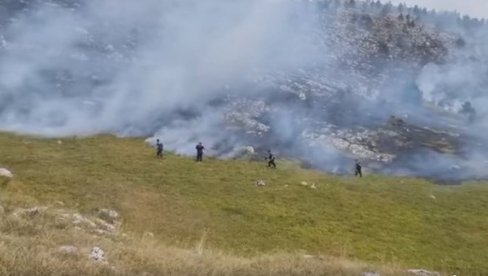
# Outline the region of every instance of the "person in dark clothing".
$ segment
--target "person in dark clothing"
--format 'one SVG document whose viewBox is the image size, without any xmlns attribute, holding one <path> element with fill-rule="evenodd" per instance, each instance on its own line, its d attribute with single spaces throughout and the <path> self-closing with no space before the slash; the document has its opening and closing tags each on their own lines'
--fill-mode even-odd
<svg viewBox="0 0 488 276">
<path fill-rule="evenodd" d="M 158 138 L 157 141 L 156 145 L 157 151 L 157 157 L 162 158 L 163 158 L 163 147 L 164 149 L 163 142 L 162 144 Z"/>
<path fill-rule="evenodd" d="M 271 150 L 268 150 L 268 157 L 266 159 L 268 162 L 268 167 L 271 167 L 276 168 L 275 160 L 275 156 L 272 154 Z"/>
<path fill-rule="evenodd" d="M 203 152 L 205 148 L 200 141 L 196 147 L 197 154 L 196 161 L 198 162 L 202 162 L 203 160 Z"/>
<path fill-rule="evenodd" d="M 355 162 L 355 176 L 358 176 L 362 178 L 362 167 L 360 161 L 356 159 Z"/>
</svg>

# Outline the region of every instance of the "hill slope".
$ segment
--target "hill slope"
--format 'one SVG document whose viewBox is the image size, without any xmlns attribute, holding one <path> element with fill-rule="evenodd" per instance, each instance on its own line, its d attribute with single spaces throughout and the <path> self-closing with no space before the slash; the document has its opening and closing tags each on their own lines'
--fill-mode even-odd
<svg viewBox="0 0 488 276">
<path fill-rule="evenodd" d="M 41 139 L 0 133 L 0 164 L 15 173 L 14 180 L 1 186 L 0 203 L 5 209 L 0 229 L 1 246 L 8 250 L 13 250 L 15 237 L 22 239 L 34 248 L 47 235 L 52 242 L 42 247 L 59 246 L 67 243 L 82 246 L 94 240 L 104 244 L 116 244 L 114 252 L 107 252 L 114 265 L 135 273 L 136 264 L 127 261 L 127 249 L 139 255 L 143 268 L 155 267 L 160 273 L 162 268 L 144 257 L 148 250 L 157 256 L 168 249 L 162 245 L 183 248 L 192 248 L 204 240 L 203 248 L 251 258 L 258 255 L 288 252 L 361 260 L 369 263 L 392 264 L 396 267 L 425 267 L 445 272 L 475 275 L 488 274 L 488 239 L 485 234 L 488 230 L 488 186 L 475 183 L 449 187 L 438 186 L 422 180 L 384 177 L 371 175 L 361 179 L 343 178 L 301 169 L 290 162 L 279 162 L 277 170 L 267 169 L 263 163 L 244 161 L 224 161 L 211 159 L 199 164 L 186 157 L 169 154 L 162 161 L 153 157 L 154 152 L 140 139 L 121 139 L 110 136 L 101 136 L 83 139 L 69 138 L 58 140 Z M 77 233 L 70 223 L 59 223 L 57 216 L 63 212 L 62 216 L 72 218 L 75 211 L 81 216 L 95 217 L 102 208 L 114 209 L 121 215 L 114 228 L 95 219 L 95 228 L 74 238 L 69 233 Z M 0 268 L 13 264 L 19 270 L 19 258 L 9 261 L 3 254 L 0 258 Z M 123 240 L 149 235 L 154 245 L 149 248 L 139 240 Z M 47 210 L 27 211 L 31 206 L 51 206 Z M 297 262 L 297 267 L 310 268 L 309 260 Z M 255 187 L 256 180 L 264 180 L 267 186 Z M 214 255 L 207 260 L 226 263 Z M 283 269 L 272 273 L 293 273 L 278 265 Z M 251 270 L 240 267 L 243 273 L 254 274 Z M 215 268 L 214 273 L 221 274 L 230 273 Z M 315 275 L 326 268 L 318 266 Z M 37 267 L 43 262 L 29 264 Z M 113 233 L 125 233 L 122 237 Z"/>
<path fill-rule="evenodd" d="M 190 0 L 175 6 L 172 1 L 151 1 L 135 8 L 132 1 L 114 4 L 111 0 L 36 0 L 26 1 L 0 0 L 0 130 L 27 134 L 46 135 L 51 137 L 108 133 L 132 136 L 158 136 L 177 153 L 187 154 L 196 139 L 204 141 L 214 156 L 237 156 L 241 147 L 252 146 L 261 151 L 270 147 L 282 156 L 306 160 L 316 168 L 335 173 L 348 170 L 351 159 L 360 158 L 365 166 L 390 175 L 414 175 L 452 181 L 488 177 L 482 165 L 488 161 L 485 133 L 488 112 L 485 108 L 488 64 L 488 35 L 485 21 L 452 13 L 438 13 L 417 7 L 408 8 L 404 5 L 382 4 L 378 1 L 324 0 L 275 1 L 271 3 L 255 0 L 228 1 L 216 0 L 209 2 Z M 420 166 L 418 160 L 431 160 L 432 166 Z"/>
</svg>

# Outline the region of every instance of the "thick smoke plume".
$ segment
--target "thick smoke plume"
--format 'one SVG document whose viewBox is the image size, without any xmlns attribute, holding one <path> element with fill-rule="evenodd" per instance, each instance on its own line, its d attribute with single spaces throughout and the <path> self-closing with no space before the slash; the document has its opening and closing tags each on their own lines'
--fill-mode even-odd
<svg viewBox="0 0 488 276">
<path fill-rule="evenodd" d="M 209 98 L 218 96 L 218 92 L 224 85 L 232 83 L 251 74 L 253 69 L 264 66 L 288 67 L 307 60 L 310 50 L 301 40 L 300 24 L 306 24 L 307 18 L 300 18 L 293 4 L 285 1 L 213 1 L 206 3 L 199 1 L 145 1 L 139 4 L 132 1 L 85 1 L 74 10 L 50 4 L 40 4 L 30 12 L 18 16 L 4 31 L 2 58 L 0 64 L 0 83 L 2 102 L 1 123 L 2 129 L 51 135 L 90 134 L 108 131 L 123 131 L 129 134 L 141 134 L 163 115 L 171 113 L 178 109 L 203 109 Z"/>
<path fill-rule="evenodd" d="M 485 177 L 486 173 L 478 167 L 487 160 L 484 148 L 488 97 L 486 93 L 488 68 L 486 64 L 488 35 L 479 30 L 468 33 L 459 31 L 450 38 L 428 38 L 423 47 L 441 49 L 426 56 L 388 60 L 393 54 L 393 47 L 386 43 L 373 47 L 379 54 L 362 61 L 360 54 L 369 50 L 354 42 L 347 43 L 349 35 L 360 37 L 364 32 L 354 30 L 354 26 L 364 28 L 373 23 L 366 19 L 374 12 L 354 3 L 345 11 L 321 1 L 265 0 L 228 1 L 168 0 L 107 0 L 59 1 L 33 1 L 29 4 L 9 2 L 2 4 L 0 26 L 0 130 L 49 136 L 92 135 L 102 133 L 113 133 L 124 136 L 148 136 L 162 139 L 167 149 L 192 155 L 197 141 L 206 143 L 210 154 L 226 157 L 238 156 L 244 146 L 253 145 L 258 151 L 270 148 L 284 155 L 305 160 L 313 166 L 336 172 L 348 171 L 353 156 L 364 157 L 369 151 L 349 144 L 343 147 L 340 140 L 352 133 L 364 135 L 365 140 L 371 139 L 368 130 L 380 127 L 393 115 L 399 115 L 416 125 L 441 129 L 447 133 L 453 132 L 462 141 L 454 154 L 443 150 L 400 151 L 392 166 L 377 168 L 386 172 L 430 176 L 444 175 L 448 167 L 449 178 Z M 467 128 L 464 118 L 444 113 L 476 115 Z M 439 41 L 455 41 L 456 34 L 460 45 L 432 46 Z M 392 161 L 383 151 L 372 159 Z M 408 22 L 412 34 L 422 33 Z M 430 165 L 420 166 L 418 160 L 428 161 Z M 358 20 L 352 13 L 364 14 Z M 397 18 L 395 13 L 383 17 Z M 349 140 L 364 141 L 356 136 Z M 351 17 L 357 23 L 348 23 Z"/>
</svg>

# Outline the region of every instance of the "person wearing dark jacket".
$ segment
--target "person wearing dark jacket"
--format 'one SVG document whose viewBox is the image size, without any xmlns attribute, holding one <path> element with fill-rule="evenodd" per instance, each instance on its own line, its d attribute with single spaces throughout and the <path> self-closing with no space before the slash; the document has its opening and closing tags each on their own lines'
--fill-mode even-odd
<svg viewBox="0 0 488 276">
<path fill-rule="evenodd" d="M 356 159 L 355 162 L 355 176 L 358 176 L 362 178 L 362 167 L 360 161 Z"/>
<path fill-rule="evenodd" d="M 162 144 L 158 138 L 156 143 L 157 153 L 157 157 L 162 158 L 163 158 L 163 147 L 164 149 L 163 142 Z"/>
<path fill-rule="evenodd" d="M 268 167 L 271 167 L 276 168 L 275 160 L 275 156 L 272 154 L 271 150 L 268 150 L 268 157 L 266 159 L 268 162 Z"/>
<path fill-rule="evenodd" d="M 203 152 L 205 148 L 200 141 L 196 147 L 195 147 L 197 152 L 196 161 L 198 162 L 202 162 L 203 160 Z"/>
</svg>

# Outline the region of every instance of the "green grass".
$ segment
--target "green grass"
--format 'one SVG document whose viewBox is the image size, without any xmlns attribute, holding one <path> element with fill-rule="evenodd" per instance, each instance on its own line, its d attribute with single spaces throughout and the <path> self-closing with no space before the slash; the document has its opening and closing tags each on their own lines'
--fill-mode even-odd
<svg viewBox="0 0 488 276">
<path fill-rule="evenodd" d="M 14 181 L 0 189 L 2 201 L 17 205 L 48 204 L 62 200 L 68 207 L 91 215 L 99 208 L 112 208 L 120 211 L 123 221 L 123 230 L 132 233 L 153 232 L 158 240 L 174 246 L 185 247 L 193 245 L 207 232 L 206 247 L 244 256 L 278 252 L 306 252 L 383 264 L 396 264 L 408 268 L 420 267 L 462 275 L 488 275 L 488 185 L 484 183 L 469 183 L 459 186 L 439 186 L 420 179 L 369 175 L 362 179 L 332 176 L 315 171 L 301 169 L 289 162 L 282 164 L 278 161 L 278 170 L 268 169 L 264 163 L 244 161 L 227 161 L 207 159 L 202 163 L 196 163 L 190 158 L 169 154 L 162 160 L 155 159 L 155 151 L 140 139 L 119 139 L 108 135 L 82 139 L 66 138 L 58 145 L 58 139 L 39 139 L 2 133 L 0 137 L 0 165 L 9 168 L 15 175 Z M 264 187 L 255 187 L 254 182 L 261 178 L 268 184 Z M 316 190 L 301 185 L 302 181 L 316 184 Z"/>
</svg>

